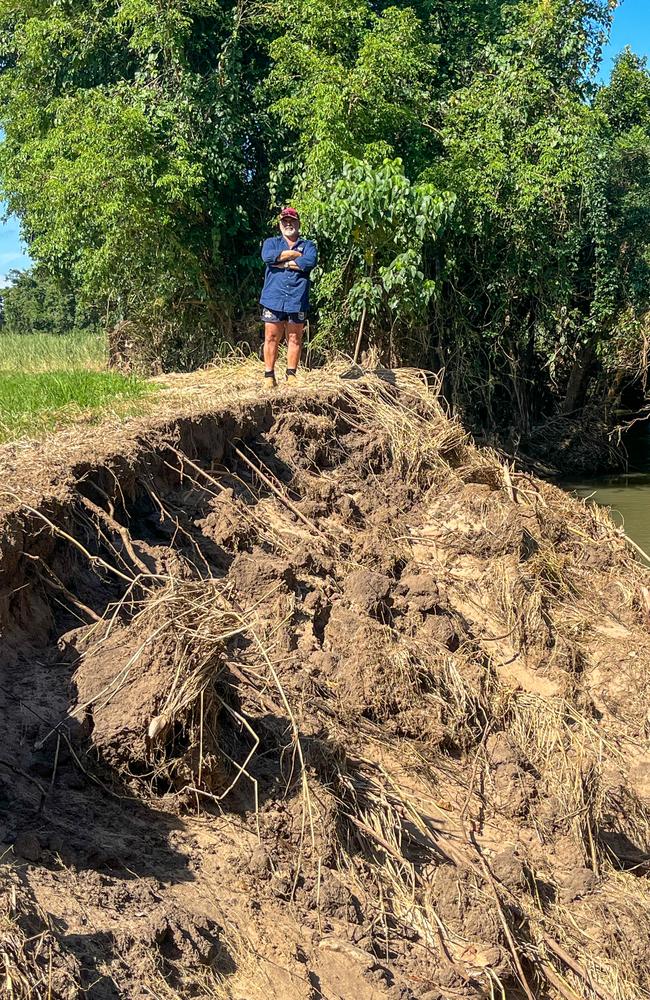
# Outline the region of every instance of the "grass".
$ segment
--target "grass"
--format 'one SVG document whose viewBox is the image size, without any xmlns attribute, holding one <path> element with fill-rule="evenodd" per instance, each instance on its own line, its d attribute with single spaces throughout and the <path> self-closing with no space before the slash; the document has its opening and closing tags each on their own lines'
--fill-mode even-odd
<svg viewBox="0 0 650 1000">
<path fill-rule="evenodd" d="M 63 371 L 80 369 L 101 370 L 106 368 L 107 360 L 106 338 L 102 333 L 82 334 L 75 333 L 61 336 L 44 334 L 24 335 L 0 334 L 0 372 L 22 372 Z"/>
<path fill-rule="evenodd" d="M 102 334 L 38 335 L 0 335 L 0 443 L 22 437 L 35 437 L 83 419 L 98 419 L 107 412 L 127 415 L 138 411 L 156 387 L 137 376 L 126 376 L 106 370 L 106 340 Z"/>
</svg>

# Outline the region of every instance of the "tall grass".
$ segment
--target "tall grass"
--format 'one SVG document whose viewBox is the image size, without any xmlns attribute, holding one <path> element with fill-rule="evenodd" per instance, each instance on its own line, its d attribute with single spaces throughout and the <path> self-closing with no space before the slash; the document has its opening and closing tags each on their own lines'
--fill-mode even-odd
<svg viewBox="0 0 650 1000">
<path fill-rule="evenodd" d="M 136 376 L 124 376 L 107 370 L 106 338 L 102 334 L 36 335 L 4 335 L 0 333 L 0 443 L 24 436 L 34 437 L 82 419 L 97 419 L 108 411 L 124 416 L 144 408 L 145 400 L 156 387 Z"/>
<path fill-rule="evenodd" d="M 74 333 L 63 335 L 37 334 L 27 335 L 5 334 L 0 333 L 0 372 L 28 372 L 65 371 L 81 369 L 101 370 L 106 368 L 107 360 L 106 336 L 101 333 Z"/>
</svg>

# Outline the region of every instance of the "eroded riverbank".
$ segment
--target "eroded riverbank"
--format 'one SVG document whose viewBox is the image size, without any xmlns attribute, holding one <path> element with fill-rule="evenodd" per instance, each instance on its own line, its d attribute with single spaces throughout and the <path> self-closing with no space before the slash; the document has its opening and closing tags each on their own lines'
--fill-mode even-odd
<svg viewBox="0 0 650 1000">
<path fill-rule="evenodd" d="M 71 466 L 31 504 L 13 494 L 0 535 L 0 704 L 7 721 L 0 773 L 8 817 L 2 828 L 0 947 L 21 998 L 52 982 L 54 997 L 101 1000 L 160 998 L 447 1000 L 490 996 L 642 1000 L 650 974 L 650 893 L 645 876 L 650 842 L 646 709 L 650 679 L 649 608 L 643 572 L 603 515 L 472 445 L 416 372 L 344 380 L 334 371 L 316 392 L 241 401 L 163 426 L 139 427 L 137 441 Z"/>
</svg>

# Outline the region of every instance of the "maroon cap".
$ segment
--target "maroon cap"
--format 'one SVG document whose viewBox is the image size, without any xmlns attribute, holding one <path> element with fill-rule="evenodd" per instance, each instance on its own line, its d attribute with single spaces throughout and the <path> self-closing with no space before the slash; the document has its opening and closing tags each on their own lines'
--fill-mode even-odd
<svg viewBox="0 0 650 1000">
<path fill-rule="evenodd" d="M 280 213 L 280 220 L 286 219 L 288 218 L 299 222 L 299 215 L 296 209 L 290 206 L 285 206 Z"/>
</svg>

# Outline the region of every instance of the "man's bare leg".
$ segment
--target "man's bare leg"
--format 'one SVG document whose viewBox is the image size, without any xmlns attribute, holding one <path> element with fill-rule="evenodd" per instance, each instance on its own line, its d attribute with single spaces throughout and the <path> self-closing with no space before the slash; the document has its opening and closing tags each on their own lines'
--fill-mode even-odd
<svg viewBox="0 0 650 1000">
<path fill-rule="evenodd" d="M 285 323 L 265 323 L 264 360 L 266 372 L 273 372 L 275 369 L 279 347 L 285 333 Z"/>
<path fill-rule="evenodd" d="M 298 368 L 300 362 L 304 325 L 303 324 L 287 323 L 287 367 L 288 371 L 293 372 Z"/>
</svg>

